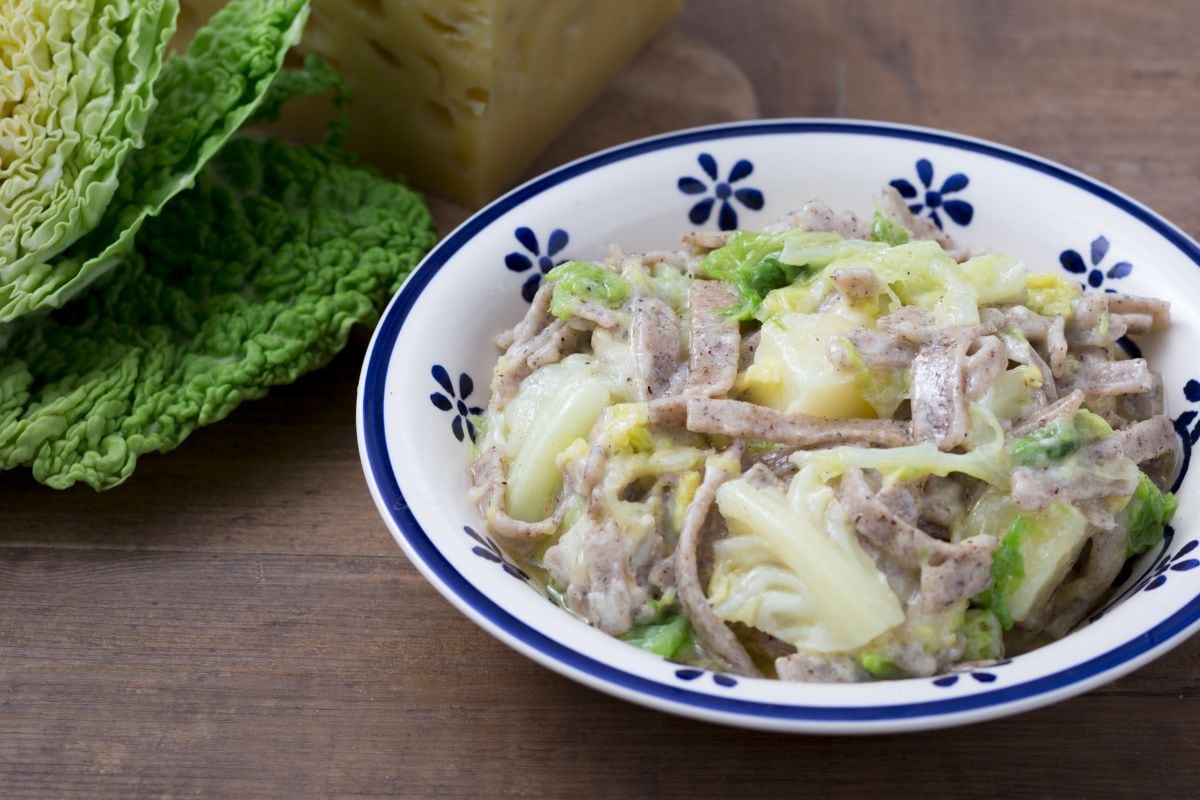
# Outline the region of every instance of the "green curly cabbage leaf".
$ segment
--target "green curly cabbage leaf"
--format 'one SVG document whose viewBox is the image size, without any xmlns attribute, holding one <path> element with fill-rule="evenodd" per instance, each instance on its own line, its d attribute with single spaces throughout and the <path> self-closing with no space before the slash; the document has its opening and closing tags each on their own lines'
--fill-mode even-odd
<svg viewBox="0 0 1200 800">
<path fill-rule="evenodd" d="M 151 87 L 161 68 L 163 51 L 174 30 L 178 0 L 9 0 L 0 4 L 0 148 L 0 297 L 32 267 L 54 258 L 97 224 L 118 187 L 118 174 L 129 154 L 140 147 L 155 102 Z"/>
<path fill-rule="evenodd" d="M 347 164 L 328 148 L 299 148 L 274 140 L 233 139 L 210 163 L 191 190 L 179 196 L 139 234 L 136 251 L 125 256 L 121 265 L 65 308 L 48 316 L 26 317 L 0 331 L 0 468 L 31 465 L 35 479 L 59 489 L 81 481 L 99 490 L 116 486 L 130 475 L 140 454 L 173 449 L 196 427 L 220 420 L 240 403 L 328 362 L 344 344 L 355 322 L 370 322 L 436 238 L 431 217 L 418 195 L 399 184 Z"/>
<path fill-rule="evenodd" d="M 145 126 L 143 147 L 129 154 L 121 166 L 115 192 L 96 225 L 52 260 L 29 264 L 18 274 L 0 276 L 0 323 L 41 308 L 58 307 L 113 268 L 132 249 L 134 236 L 147 218 L 159 213 L 168 200 L 191 185 L 202 168 L 257 108 L 282 66 L 286 51 L 298 42 L 308 13 L 308 0 L 231 0 L 194 38 L 185 55 L 168 59 L 152 88 L 158 103 Z"/>
<path fill-rule="evenodd" d="M 315 53 L 308 53 L 301 65 L 282 70 L 273 81 L 261 102 L 249 119 L 249 122 L 275 122 L 279 120 L 284 105 L 293 98 L 330 93 L 337 113 L 329 122 L 329 129 L 324 144 L 334 147 L 340 146 L 348 133 L 349 121 L 347 107 L 354 99 L 353 93 L 340 74 Z"/>
</svg>

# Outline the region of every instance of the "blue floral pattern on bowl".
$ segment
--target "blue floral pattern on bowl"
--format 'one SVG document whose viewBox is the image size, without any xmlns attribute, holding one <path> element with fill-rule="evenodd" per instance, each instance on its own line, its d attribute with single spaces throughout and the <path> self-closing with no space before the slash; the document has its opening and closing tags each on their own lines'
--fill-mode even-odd
<svg viewBox="0 0 1200 800">
<path fill-rule="evenodd" d="M 541 284 L 543 277 L 554 267 L 564 262 L 565 258 L 555 259 L 569 244 L 569 235 L 565 229 L 554 228 L 548 235 L 544 253 L 535 232 L 529 227 L 522 226 L 515 229 L 514 236 L 524 251 L 512 251 L 505 256 L 505 265 L 510 271 L 521 273 L 534 270 L 522 284 L 521 293 L 526 302 L 531 302 Z"/>
<path fill-rule="evenodd" d="M 1111 247 L 1107 238 L 1102 235 L 1092 241 L 1089 248 L 1089 262 L 1085 263 L 1083 256 L 1076 249 L 1065 249 L 1059 256 L 1060 263 L 1065 270 L 1075 275 L 1086 275 L 1086 284 L 1093 288 L 1101 288 L 1106 280 L 1114 280 L 1124 278 L 1131 274 L 1133 266 L 1130 262 L 1122 260 L 1113 264 L 1106 269 L 1101 266 Z M 1110 287 L 1104 287 L 1107 292 L 1117 291 Z"/>
<path fill-rule="evenodd" d="M 941 688 L 948 688 L 957 684 L 962 675 L 968 675 L 977 682 L 983 684 L 989 684 L 997 681 L 997 675 L 989 670 L 1011 663 L 1011 659 L 1006 659 L 990 665 L 988 669 L 973 669 L 958 673 L 952 673 L 938 676 L 932 679 L 931 683 L 935 686 Z"/>
<path fill-rule="evenodd" d="M 948 176 L 939 187 L 934 188 L 934 168 L 932 162 L 924 157 L 915 162 L 917 176 L 922 188 L 920 190 L 909 180 L 900 177 L 889 182 L 903 198 L 908 201 L 908 208 L 914 214 L 926 214 L 940 230 L 944 228 L 941 211 L 958 225 L 964 227 L 970 224 L 974 215 L 974 208 L 969 202 L 960 198 L 946 199 L 947 195 L 959 193 L 969 185 L 969 178 L 963 172 L 956 172 Z"/>
<path fill-rule="evenodd" d="M 1200 412 L 1195 407 L 1181 413 L 1174 421 L 1174 426 L 1177 434 L 1180 438 L 1182 447 L 1182 458 L 1179 473 L 1172 487 L 1172 491 L 1177 491 L 1181 484 L 1189 468 L 1193 448 L 1200 438 Z M 1185 384 L 1183 391 L 1186 400 L 1193 405 L 1200 404 L 1200 381 L 1192 379 Z"/>
<path fill-rule="evenodd" d="M 474 382 L 467 373 L 461 373 L 458 382 L 458 390 L 456 395 L 455 386 L 447 370 L 441 364 L 435 364 L 431 370 L 432 377 L 445 392 L 433 392 L 430 396 L 431 403 L 439 410 L 452 413 L 451 431 L 459 442 L 464 441 L 464 433 L 473 443 L 476 438 L 476 430 L 471 418 L 483 413 L 484 409 L 480 407 L 467 405 L 467 400 L 474 390 Z"/>
<path fill-rule="evenodd" d="M 689 208 L 688 217 L 693 225 L 703 225 L 709 220 L 714 207 L 719 203 L 717 222 L 719 230 L 730 231 L 738 229 L 738 217 L 734 201 L 753 211 L 761 210 L 765 203 L 764 195 L 760 190 L 748 187 L 735 188 L 731 185 L 748 177 L 753 172 L 754 166 L 748 159 L 740 159 L 734 163 L 725 179 L 721 181 L 717 162 L 711 154 L 704 152 L 697 157 L 697 161 L 708 181 L 691 176 L 679 177 L 677 184 L 679 190 L 686 195 L 705 195 Z"/>
<path fill-rule="evenodd" d="M 1170 572 L 1184 572 L 1192 570 L 1200 565 L 1200 559 L 1187 557 L 1192 554 L 1200 544 L 1200 540 L 1192 539 L 1186 543 L 1174 554 L 1165 553 L 1159 557 L 1148 576 L 1142 580 L 1135 591 L 1142 589 L 1149 591 L 1156 590 L 1167 582 Z M 1174 529 L 1167 525 L 1170 537 L 1164 534 L 1164 542 L 1169 543 L 1174 534 Z"/>
<path fill-rule="evenodd" d="M 509 557 L 491 538 L 481 534 L 469 526 L 463 526 L 464 532 L 477 543 L 471 548 L 471 552 L 484 559 L 500 565 L 507 574 L 528 584 L 532 580 L 527 573 L 513 561 Z"/>
<path fill-rule="evenodd" d="M 706 670 L 692 667 L 681 667 L 675 671 L 675 677 L 681 680 L 689 682 L 693 682 L 706 674 L 710 674 L 714 684 L 724 688 L 730 688 L 735 687 L 738 683 L 737 679 L 730 675 L 720 672 L 714 672 L 710 673 Z"/>
</svg>

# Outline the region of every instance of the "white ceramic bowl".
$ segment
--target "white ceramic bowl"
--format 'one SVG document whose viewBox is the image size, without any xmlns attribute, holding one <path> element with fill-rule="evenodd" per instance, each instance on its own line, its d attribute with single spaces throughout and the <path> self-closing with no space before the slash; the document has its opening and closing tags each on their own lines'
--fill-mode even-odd
<svg viewBox="0 0 1200 800">
<path fill-rule="evenodd" d="M 464 417 L 485 404 L 490 372 L 497 356 L 491 337 L 518 321 L 543 273 L 561 259 L 601 259 L 612 241 L 630 252 L 675 246 L 681 232 L 698 227 L 756 229 L 812 198 L 869 215 L 880 185 L 897 185 L 919 214 L 934 215 L 962 243 L 1014 253 L 1035 270 L 1067 270 L 1095 288 L 1156 296 L 1173 301 L 1171 332 L 1139 343 L 1154 369 L 1164 372 L 1166 401 L 1188 456 L 1198 431 L 1200 315 L 1192 299 L 1200 297 L 1200 247 L 1170 223 L 1121 193 L 1060 165 L 997 144 L 922 128 L 839 120 L 777 120 L 715 126 L 636 141 L 563 166 L 508 193 L 464 223 L 429 255 L 390 304 L 373 338 L 359 386 L 358 429 L 364 470 L 378 508 L 400 546 L 436 588 L 487 632 L 551 669 L 602 691 L 662 710 L 716 722 L 775 730 L 835 733 L 878 733 L 962 724 L 1017 712 L 1075 695 L 1139 667 L 1180 642 L 1200 626 L 1200 565 L 1194 521 L 1200 478 L 1181 476 L 1175 531 L 1121 574 L 1114 602 L 1088 625 L 1065 639 L 994 667 L 940 677 L 844 685 L 791 684 L 684 668 L 605 636 L 546 601 L 488 537 L 477 510 L 466 501 L 471 431 Z"/>
</svg>

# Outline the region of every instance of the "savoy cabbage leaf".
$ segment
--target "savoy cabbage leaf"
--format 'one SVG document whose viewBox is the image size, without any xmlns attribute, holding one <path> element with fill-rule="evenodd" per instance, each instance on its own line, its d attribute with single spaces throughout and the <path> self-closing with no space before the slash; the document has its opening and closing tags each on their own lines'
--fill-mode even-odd
<svg viewBox="0 0 1200 800">
<path fill-rule="evenodd" d="M 3 71 L 0 81 L 0 303 L 10 297 L 15 285 L 24 285 L 29 270 L 54 258 L 98 223 L 118 187 L 118 174 L 129 155 L 141 146 L 154 103 L 152 85 L 161 70 L 163 50 L 174 29 L 178 0 L 12 0 L 0 4 L 0 31 Z"/>
<path fill-rule="evenodd" d="M 354 323 L 369 322 L 436 239 L 431 216 L 418 196 L 406 187 L 345 163 L 343 156 L 326 148 L 299 148 L 274 140 L 239 138 L 229 143 L 199 176 L 195 188 L 180 195 L 140 233 L 135 252 L 68 306 L 50 315 L 26 317 L 0 329 L 0 468 L 30 465 L 37 480 L 59 489 L 81 481 L 97 489 L 111 488 L 128 478 L 141 454 L 172 449 L 197 427 L 220 420 L 238 405 L 327 362 L 343 346 Z"/>
<path fill-rule="evenodd" d="M 125 157 L 117 177 L 115 191 L 96 224 L 56 257 L 28 264 L 18 274 L 0 275 L 0 322 L 11 320 L 40 308 L 57 307 L 112 269 L 132 250 L 134 237 L 147 218 L 159 213 L 171 198 L 191 185 L 202 168 L 257 108 L 282 66 L 287 50 L 298 42 L 308 13 L 308 0 L 232 0 L 197 33 L 185 55 L 168 58 L 152 87 L 157 104 L 144 127 L 144 146 Z"/>
</svg>

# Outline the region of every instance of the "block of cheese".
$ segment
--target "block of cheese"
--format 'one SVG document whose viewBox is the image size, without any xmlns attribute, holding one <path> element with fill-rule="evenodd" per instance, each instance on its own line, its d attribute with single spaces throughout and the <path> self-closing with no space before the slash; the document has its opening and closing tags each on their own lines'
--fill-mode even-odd
<svg viewBox="0 0 1200 800">
<path fill-rule="evenodd" d="M 421 187 L 460 202 L 479 205 L 511 186 L 530 162 L 585 106 L 647 40 L 678 11 L 681 0 L 312 0 L 312 14 L 300 49 L 319 53 L 346 78 L 354 93 L 349 146 L 370 164 L 404 176 Z M 330 109 L 303 99 L 285 110 L 283 125 L 300 139 L 320 138 Z M 188 37 L 224 0 L 183 0 L 179 36 Z"/>
</svg>

